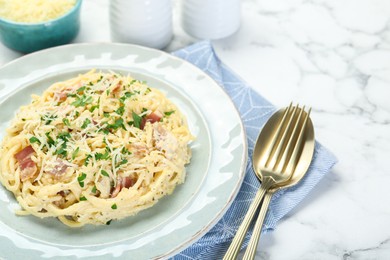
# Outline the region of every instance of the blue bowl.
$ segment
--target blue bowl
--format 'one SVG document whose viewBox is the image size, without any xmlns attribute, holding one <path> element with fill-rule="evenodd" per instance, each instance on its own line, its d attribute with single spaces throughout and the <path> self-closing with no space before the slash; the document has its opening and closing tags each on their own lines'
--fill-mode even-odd
<svg viewBox="0 0 390 260">
<path fill-rule="evenodd" d="M 72 41 L 78 34 L 80 26 L 80 10 L 82 0 L 77 0 L 75 6 L 65 14 L 55 19 L 38 23 L 24 23 L 14 22 L 6 19 L 0 18 L 0 41 L 9 48 L 24 53 L 28 53 L 47 48 L 60 45 L 66 44 Z"/>
</svg>

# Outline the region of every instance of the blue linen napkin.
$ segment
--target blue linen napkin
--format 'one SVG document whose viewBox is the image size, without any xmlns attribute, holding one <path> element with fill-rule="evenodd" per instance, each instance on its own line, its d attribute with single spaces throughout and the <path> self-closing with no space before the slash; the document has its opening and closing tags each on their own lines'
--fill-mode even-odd
<svg viewBox="0 0 390 260">
<path fill-rule="evenodd" d="M 241 116 L 246 131 L 248 144 L 248 160 L 246 170 L 246 174 L 242 186 L 236 198 L 221 220 L 207 233 L 195 243 L 171 259 L 221 259 L 229 246 L 231 241 L 243 219 L 260 185 L 258 180 L 253 171 L 251 161 L 254 144 L 260 131 L 267 120 L 276 110 L 273 105 L 252 89 L 219 60 L 210 42 L 204 41 L 192 45 L 173 53 L 173 54 L 186 60 L 200 68 L 209 75 L 226 91 L 233 101 Z M 272 231 L 276 226 L 277 222 L 303 200 L 307 195 L 332 167 L 337 161 L 333 154 L 317 142 L 315 148 L 313 160 L 306 176 L 302 179 L 300 183 L 288 189 L 282 190 L 274 194 L 264 224 L 263 232 Z M 250 230 L 244 240 L 243 247 L 248 244 L 252 230 Z"/>
</svg>

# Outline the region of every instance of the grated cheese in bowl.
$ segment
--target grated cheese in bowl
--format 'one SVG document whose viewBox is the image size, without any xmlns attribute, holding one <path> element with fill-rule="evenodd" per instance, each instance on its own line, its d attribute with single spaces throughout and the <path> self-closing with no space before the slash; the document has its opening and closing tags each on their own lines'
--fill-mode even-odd
<svg viewBox="0 0 390 260">
<path fill-rule="evenodd" d="M 0 0 L 0 17 L 9 20 L 16 22 L 27 23 L 37 23 L 52 20 L 61 16 L 65 14 L 71 10 L 76 4 L 76 0 Z"/>
</svg>

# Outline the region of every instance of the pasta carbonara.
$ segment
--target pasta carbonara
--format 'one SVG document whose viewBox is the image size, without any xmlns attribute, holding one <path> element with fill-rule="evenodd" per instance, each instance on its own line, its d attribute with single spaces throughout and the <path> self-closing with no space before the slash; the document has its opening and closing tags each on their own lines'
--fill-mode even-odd
<svg viewBox="0 0 390 260">
<path fill-rule="evenodd" d="M 171 193 L 177 184 L 184 182 L 186 172 L 185 165 L 189 163 L 191 155 L 189 144 L 193 138 L 188 128 L 186 120 L 177 107 L 158 90 L 130 77 L 112 73 L 100 73 L 92 71 L 69 80 L 53 84 L 41 96 L 33 95 L 31 104 L 22 107 L 8 129 L 0 148 L 0 180 L 7 189 L 13 192 L 22 209 L 17 214 L 32 214 L 39 217 L 56 217 L 65 224 L 71 226 L 81 226 L 87 224 L 106 224 L 115 219 L 120 219 L 134 214 L 153 205 L 163 196 Z"/>
</svg>

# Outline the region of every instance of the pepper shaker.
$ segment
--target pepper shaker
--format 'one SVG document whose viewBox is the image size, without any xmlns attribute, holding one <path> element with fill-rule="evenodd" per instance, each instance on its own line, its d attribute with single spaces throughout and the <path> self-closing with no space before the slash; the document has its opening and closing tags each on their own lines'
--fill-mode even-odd
<svg viewBox="0 0 390 260">
<path fill-rule="evenodd" d="M 227 37 L 237 31 L 240 25 L 241 13 L 241 9 L 240 0 L 182 0 L 181 13 L 181 20 L 183 29 L 190 35 L 196 38 L 203 39 L 218 39 Z"/>
<path fill-rule="evenodd" d="M 149 47 L 161 49 L 167 46 L 171 40 L 173 35 L 172 24 L 172 7 L 171 0 L 110 0 L 110 29 L 112 41 L 137 44 Z"/>
</svg>

